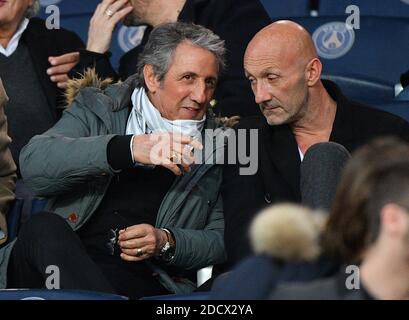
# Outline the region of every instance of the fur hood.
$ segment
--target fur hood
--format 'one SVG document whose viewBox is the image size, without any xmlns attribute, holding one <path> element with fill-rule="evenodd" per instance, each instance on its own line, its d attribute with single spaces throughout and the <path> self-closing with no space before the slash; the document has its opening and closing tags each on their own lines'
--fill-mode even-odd
<svg viewBox="0 0 409 320">
<path fill-rule="evenodd" d="M 317 257 L 321 252 L 320 243 L 320 236 L 326 221 L 327 217 L 325 213 L 320 211 L 315 211 L 298 205 L 290 204 L 280 204 L 266 208 L 257 215 L 253 221 L 250 228 L 250 237 L 253 250 L 257 254 L 266 254 L 285 261 L 292 260 L 310 261 Z"/>
<path fill-rule="evenodd" d="M 65 92 L 65 97 L 67 106 L 71 105 L 80 91 L 81 89 L 89 87 L 97 88 L 103 90 L 107 89 L 109 86 L 113 84 L 113 79 L 109 78 L 105 79 L 100 78 L 96 72 L 95 68 L 88 68 L 79 78 L 75 79 L 71 79 L 68 81 L 67 88 Z M 216 124 L 221 126 L 228 127 L 232 127 L 239 122 L 240 118 L 239 116 L 234 116 L 232 117 L 215 117 Z M 217 104 L 216 100 L 212 100 L 210 104 L 212 108 Z M 209 111 L 212 112 L 211 108 Z"/>
<path fill-rule="evenodd" d="M 65 97 L 67 105 L 70 106 L 73 102 L 81 89 L 88 87 L 92 87 L 104 90 L 113 83 L 113 79 L 109 78 L 105 79 L 100 78 L 96 72 L 95 68 L 89 68 L 82 74 L 81 74 L 80 78 L 72 79 L 68 80 L 67 88 L 65 92 Z"/>
</svg>

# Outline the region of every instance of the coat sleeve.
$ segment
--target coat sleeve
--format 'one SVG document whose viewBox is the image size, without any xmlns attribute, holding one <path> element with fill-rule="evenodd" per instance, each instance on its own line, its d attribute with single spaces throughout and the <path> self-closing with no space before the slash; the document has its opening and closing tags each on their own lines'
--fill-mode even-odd
<svg viewBox="0 0 409 320">
<path fill-rule="evenodd" d="M 99 77 L 104 78 L 110 78 L 115 81 L 119 80 L 119 76 L 113 67 L 110 61 L 111 53 L 102 54 L 86 50 L 80 50 L 80 60 L 78 64 L 74 70 L 78 73 L 75 75 L 82 74 L 89 68 L 94 68 Z"/>
<path fill-rule="evenodd" d="M 20 156 L 20 164 L 22 176 L 35 193 L 40 196 L 53 196 L 68 192 L 74 187 L 87 182 L 99 176 L 117 173 L 110 166 L 107 159 L 107 146 L 110 140 L 117 135 L 112 134 L 100 135 L 91 131 L 91 123 L 99 122 L 98 126 L 102 124 L 96 115 L 87 108 L 82 106 L 83 90 L 69 108 L 65 110 L 61 119 L 50 129 L 43 134 L 34 136 L 22 150 Z"/>
<path fill-rule="evenodd" d="M 195 230 L 179 228 L 169 228 L 175 237 L 176 243 L 175 257 L 170 264 L 174 266 L 181 267 L 190 270 L 199 269 L 211 265 L 220 264 L 225 262 L 226 258 L 224 247 L 224 241 L 223 237 L 224 233 L 224 223 L 222 199 L 220 195 L 219 196 L 208 219 L 206 226 L 203 230 Z"/>
<path fill-rule="evenodd" d="M 7 234 L 6 222 L 5 217 L 10 202 L 14 199 L 14 195 L 16 176 L 16 166 L 13 160 L 9 147 L 11 140 L 7 133 L 7 120 L 4 111 L 4 106 L 8 100 L 0 78 L 0 230 Z M 6 240 L 6 238 L 0 239 L 0 244 Z"/>
</svg>

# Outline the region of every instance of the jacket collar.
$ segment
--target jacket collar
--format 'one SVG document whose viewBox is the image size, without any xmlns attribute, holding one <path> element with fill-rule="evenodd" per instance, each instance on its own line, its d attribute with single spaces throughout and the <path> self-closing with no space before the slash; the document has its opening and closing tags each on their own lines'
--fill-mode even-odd
<svg viewBox="0 0 409 320">
<path fill-rule="evenodd" d="M 47 31 L 44 25 L 44 21 L 36 18 L 32 18 L 22 36 L 21 41 L 25 43 L 29 51 L 31 57 L 33 61 L 33 65 L 45 94 L 47 99 L 48 104 L 52 113 L 57 117 L 56 108 L 57 88 L 51 81 L 47 75 L 46 71 L 50 66 L 48 62 L 48 53 L 50 50 L 48 46 L 50 45 L 47 41 L 46 37 L 47 35 Z"/>
<path fill-rule="evenodd" d="M 111 105 L 112 111 L 118 111 L 127 108 L 131 105 L 131 97 L 134 90 L 139 84 L 138 81 L 138 76 L 135 74 L 128 78 L 125 82 L 114 84 L 108 87 L 103 93 L 111 99 L 112 103 Z"/>
<path fill-rule="evenodd" d="M 277 169 L 290 185 L 297 198 L 301 198 L 299 185 L 300 181 L 300 165 L 301 161 L 296 140 L 289 125 L 269 126 L 263 117 L 263 124 L 261 128 L 261 133 L 260 156 L 262 176 L 266 190 L 273 193 L 276 191 L 275 183 L 271 179 L 272 175 L 271 161 Z M 354 138 L 353 123 L 351 116 L 351 109 L 349 100 L 343 95 L 337 85 L 331 81 L 323 80 L 324 87 L 337 104 L 337 109 L 332 131 L 329 141 L 335 141 L 341 144 L 346 144 Z"/>
<path fill-rule="evenodd" d="M 338 86 L 334 83 L 328 80 L 321 80 L 326 90 L 337 105 L 337 109 L 330 138 L 330 141 L 334 141 L 343 145 L 347 145 L 354 140 L 354 135 L 353 114 L 353 110 L 351 110 L 351 103 L 342 93 Z"/>
<path fill-rule="evenodd" d="M 288 125 L 271 126 L 266 121 L 261 130 L 261 138 L 259 154 L 261 163 L 260 168 L 266 190 L 272 195 L 280 193 L 275 189 L 278 187 L 276 182 L 271 178 L 274 176 L 272 172 L 271 163 L 275 165 L 276 168 L 289 184 L 296 198 L 300 198 L 299 184 L 300 182 L 300 158 L 297 144 L 293 135 L 291 129 Z"/>
<path fill-rule="evenodd" d="M 20 23 L 18 28 L 14 34 L 11 38 L 8 44 L 4 48 L 1 44 L 0 47 L 0 51 L 3 55 L 8 56 L 12 55 L 16 50 L 23 33 L 26 29 L 28 25 L 29 21 L 27 18 L 23 18 L 23 19 Z"/>
</svg>

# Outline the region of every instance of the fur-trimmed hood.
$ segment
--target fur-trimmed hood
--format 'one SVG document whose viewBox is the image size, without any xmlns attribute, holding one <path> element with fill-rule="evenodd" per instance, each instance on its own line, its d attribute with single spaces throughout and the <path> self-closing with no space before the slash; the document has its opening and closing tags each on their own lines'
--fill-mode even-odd
<svg viewBox="0 0 409 320">
<path fill-rule="evenodd" d="M 250 228 L 250 237 L 253 250 L 257 254 L 266 254 L 285 261 L 291 260 L 306 261 L 310 261 L 317 257 L 321 252 L 320 243 L 320 236 L 326 221 L 327 216 L 324 212 L 316 211 L 294 204 L 285 203 L 269 207 L 260 212 L 254 219 Z"/>
<path fill-rule="evenodd" d="M 67 88 L 65 92 L 65 96 L 66 102 L 68 106 L 72 104 L 81 89 L 88 87 L 92 87 L 104 90 L 113 83 L 113 79 L 109 78 L 105 79 L 100 78 L 96 72 L 95 68 L 89 68 L 79 77 L 81 78 L 71 79 L 68 81 Z"/>
<path fill-rule="evenodd" d="M 67 106 L 71 105 L 79 93 L 81 89 L 88 88 L 90 87 L 99 89 L 103 91 L 107 89 L 111 86 L 119 85 L 122 83 L 113 84 L 113 79 L 109 78 L 105 79 L 100 78 L 96 72 L 95 68 L 88 68 L 81 76 L 80 78 L 72 79 L 68 81 L 67 88 L 65 92 L 65 97 Z M 216 124 L 222 126 L 228 127 L 232 127 L 239 122 L 240 118 L 239 116 L 234 116 L 232 117 L 215 117 Z M 125 81 L 126 82 L 135 84 L 136 80 L 136 76 L 132 76 Z M 214 99 L 211 103 L 212 108 L 217 103 Z M 210 112 L 213 110 L 209 110 Z"/>
</svg>

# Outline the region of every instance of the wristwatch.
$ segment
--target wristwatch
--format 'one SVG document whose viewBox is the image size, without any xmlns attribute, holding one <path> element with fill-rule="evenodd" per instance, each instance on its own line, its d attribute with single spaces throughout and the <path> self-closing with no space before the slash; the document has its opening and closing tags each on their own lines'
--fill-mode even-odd
<svg viewBox="0 0 409 320">
<path fill-rule="evenodd" d="M 163 261 L 168 262 L 172 261 L 175 255 L 175 243 L 173 239 L 173 237 L 171 233 L 168 229 L 162 228 L 162 230 L 166 232 L 167 237 L 167 241 L 160 250 L 158 255 Z"/>
</svg>

